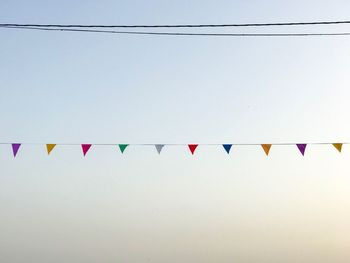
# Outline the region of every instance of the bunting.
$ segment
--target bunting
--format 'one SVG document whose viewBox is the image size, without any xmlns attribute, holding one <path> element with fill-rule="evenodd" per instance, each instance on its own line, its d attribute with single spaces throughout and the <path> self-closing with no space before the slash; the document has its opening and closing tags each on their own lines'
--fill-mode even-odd
<svg viewBox="0 0 350 263">
<path fill-rule="evenodd" d="M 47 151 L 48 155 L 49 155 L 56 145 L 57 144 L 46 144 Z"/>
<path fill-rule="evenodd" d="M 122 154 L 123 152 L 124 154 L 125 149 L 127 148 L 128 144 L 119 144 L 119 148 Z"/>
<path fill-rule="evenodd" d="M 267 157 L 269 154 L 270 150 L 272 146 L 271 144 L 261 144 L 262 147 Z"/>
<path fill-rule="evenodd" d="M 304 156 L 305 155 L 305 151 L 307 146 L 307 144 L 296 144 L 298 149 L 299 149 L 300 153 Z"/>
<path fill-rule="evenodd" d="M 333 145 L 339 152 L 340 153 L 341 153 L 343 144 L 341 143 L 333 143 Z"/>
<path fill-rule="evenodd" d="M 232 144 L 224 144 L 222 145 L 225 150 L 227 153 L 228 154 L 229 154 L 232 146 Z"/>
<path fill-rule="evenodd" d="M 87 152 L 88 152 L 92 145 L 93 144 L 82 144 L 81 147 L 82 147 L 83 155 L 86 156 Z"/>
<path fill-rule="evenodd" d="M 198 144 L 189 144 L 188 146 L 192 154 L 193 156 L 196 149 L 198 146 Z"/>
<path fill-rule="evenodd" d="M 304 156 L 308 145 L 330 145 L 334 148 L 340 153 L 341 153 L 344 145 L 350 144 L 350 142 L 344 142 L 342 143 L 305 143 L 301 144 L 287 143 L 263 144 L 203 144 L 201 145 L 214 146 L 219 146 L 223 148 L 227 154 L 230 154 L 233 145 L 238 146 L 258 146 L 263 147 L 262 148 L 267 157 L 268 156 L 273 145 L 280 145 L 288 146 L 292 145 L 296 146 L 301 155 Z M 50 155 L 57 145 L 80 145 L 84 156 L 86 155 L 93 145 L 117 145 L 115 144 L 86 144 L 69 143 L 65 144 L 45 144 L 47 154 Z M 34 144 L 36 145 L 41 143 L 1 143 L 0 141 L 0 145 L 6 144 L 11 145 L 14 158 L 18 155 L 19 150 L 24 144 L 27 145 Z M 137 146 L 150 146 L 154 147 L 159 155 L 165 146 L 170 145 L 185 145 L 183 144 L 131 144 Z M 186 144 L 186 145 L 193 156 L 199 145 L 200 144 Z M 117 144 L 119 149 L 122 154 L 124 153 L 126 149 L 130 144 Z"/>
<path fill-rule="evenodd" d="M 160 154 L 164 146 L 163 144 L 156 144 L 155 147 L 158 153 L 159 154 Z"/>
<path fill-rule="evenodd" d="M 12 146 L 13 154 L 15 158 L 17 154 L 21 145 L 22 144 L 17 143 L 13 143 Z"/>
</svg>

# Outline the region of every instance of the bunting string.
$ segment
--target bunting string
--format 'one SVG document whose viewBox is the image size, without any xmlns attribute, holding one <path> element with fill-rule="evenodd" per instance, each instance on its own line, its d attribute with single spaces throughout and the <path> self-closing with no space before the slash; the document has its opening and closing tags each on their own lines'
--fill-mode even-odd
<svg viewBox="0 0 350 263">
<path fill-rule="evenodd" d="M 303 22 L 251 23 L 238 23 L 216 24 L 169 24 L 147 25 L 137 25 L 133 24 L 127 25 L 100 25 L 67 24 L 42 24 L 32 23 L 28 24 L 18 23 L 0 23 L 0 29 L 11 30 L 32 30 L 45 32 L 54 31 L 58 32 L 85 33 L 98 33 L 119 35 L 123 34 L 124 35 L 163 36 L 188 36 L 192 37 L 196 36 L 203 37 L 292 37 L 331 36 L 350 36 L 350 32 L 337 32 L 333 31 L 316 33 L 312 32 L 307 33 L 305 32 L 289 33 L 291 32 L 269 33 L 260 32 L 255 33 L 243 32 L 228 32 L 228 33 L 217 31 L 225 28 L 228 29 L 239 28 L 243 29 L 250 28 L 255 28 L 258 30 L 264 27 L 274 28 L 287 27 L 302 27 L 307 26 L 308 28 L 316 26 L 331 25 L 334 27 L 341 25 L 346 25 L 350 24 L 350 20 L 341 20 L 339 21 L 317 21 Z M 201 31 L 184 31 L 184 29 L 190 29 L 194 30 L 203 29 L 210 30 L 205 32 Z M 169 29 L 177 29 L 177 31 L 169 31 Z M 134 30 L 142 28 L 142 31 L 136 31 Z"/>
<path fill-rule="evenodd" d="M 268 144 L 262 143 L 238 143 L 226 144 L 210 143 L 196 144 L 174 143 L 161 144 L 141 143 L 126 144 L 110 143 L 93 143 L 89 144 L 85 143 L 46 143 L 48 144 L 40 143 L 20 143 L 0 142 L 0 145 L 11 145 L 13 155 L 15 158 L 20 150 L 21 146 L 26 145 L 41 145 L 46 146 L 46 151 L 49 156 L 52 152 L 58 145 L 63 146 L 80 146 L 84 157 L 86 156 L 90 149 L 94 146 L 114 146 L 119 149 L 122 155 L 130 146 L 150 146 L 155 147 L 157 153 L 160 155 L 165 146 L 187 146 L 190 153 L 194 155 L 196 151 L 199 146 L 220 146 L 228 154 L 230 154 L 232 147 L 241 146 L 258 146 L 262 147 L 262 149 L 266 156 L 268 156 L 273 146 L 289 146 L 294 145 L 298 150 L 302 156 L 304 156 L 308 145 L 328 145 L 332 146 L 340 153 L 342 152 L 343 146 L 350 144 L 349 142 L 321 142 L 299 143 L 272 143 Z"/>
</svg>

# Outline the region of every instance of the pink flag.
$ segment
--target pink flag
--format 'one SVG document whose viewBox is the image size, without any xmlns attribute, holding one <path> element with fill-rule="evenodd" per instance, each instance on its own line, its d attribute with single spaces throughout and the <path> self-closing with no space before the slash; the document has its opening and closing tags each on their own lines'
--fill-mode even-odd
<svg viewBox="0 0 350 263">
<path fill-rule="evenodd" d="M 89 144 L 82 144 L 81 147 L 82 147 L 83 155 L 85 156 L 91 147 L 93 145 Z"/>
<path fill-rule="evenodd" d="M 13 145 L 12 143 L 12 148 L 14 157 L 16 157 L 16 156 L 21 145 L 22 144 L 15 143 Z"/>
</svg>

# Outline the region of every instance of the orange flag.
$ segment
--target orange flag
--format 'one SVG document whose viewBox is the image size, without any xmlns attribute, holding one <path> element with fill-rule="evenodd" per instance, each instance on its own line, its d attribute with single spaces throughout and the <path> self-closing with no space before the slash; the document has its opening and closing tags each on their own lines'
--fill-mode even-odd
<svg viewBox="0 0 350 263">
<path fill-rule="evenodd" d="M 56 145 L 57 144 L 46 144 L 47 151 L 48 155 L 49 155 Z"/>
<path fill-rule="evenodd" d="M 342 148 L 343 144 L 341 143 L 333 143 L 333 145 L 340 153 L 342 150 Z"/>
<path fill-rule="evenodd" d="M 261 144 L 262 147 L 267 157 L 269 154 L 269 152 L 272 146 L 271 144 Z"/>
</svg>

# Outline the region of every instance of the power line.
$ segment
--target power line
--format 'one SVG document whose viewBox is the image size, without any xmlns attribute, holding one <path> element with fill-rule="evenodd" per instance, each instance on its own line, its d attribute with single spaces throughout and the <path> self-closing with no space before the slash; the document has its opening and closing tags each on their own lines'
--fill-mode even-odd
<svg viewBox="0 0 350 263">
<path fill-rule="evenodd" d="M 11 29 L 37 30 L 44 31 L 49 31 L 72 32 L 95 33 L 119 34 L 140 35 L 152 35 L 175 36 L 197 36 L 220 37 L 297 37 L 320 36 L 349 36 L 350 32 L 323 33 L 197 33 L 175 32 L 161 32 L 139 31 L 120 31 L 110 30 L 88 29 L 61 28 L 30 27 L 28 26 L 23 27 L 19 26 L 0 26 L 0 28 Z"/>
<path fill-rule="evenodd" d="M 72 24 L 36 24 L 6 23 L 0 23 L 0 27 L 40 27 L 71 28 L 201 28 L 224 27 L 257 27 L 280 26 L 301 26 L 324 25 L 329 25 L 350 24 L 350 20 L 342 20 L 338 21 L 322 21 L 300 22 L 287 22 L 265 23 L 243 23 L 221 24 L 170 24 L 148 25 L 94 25 Z"/>
</svg>

